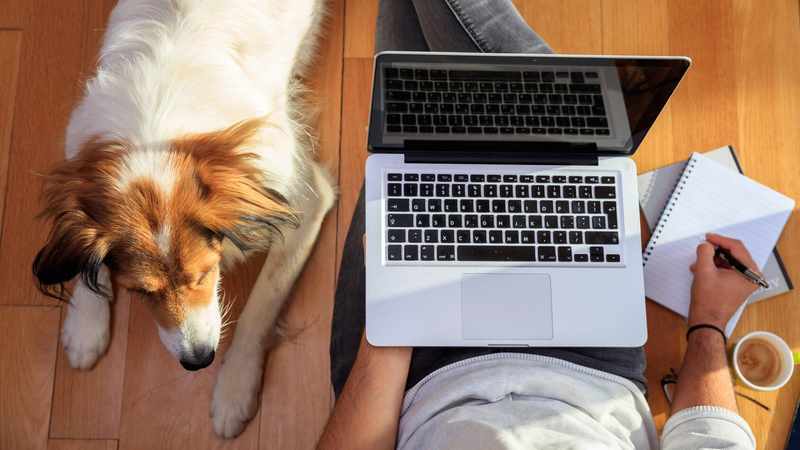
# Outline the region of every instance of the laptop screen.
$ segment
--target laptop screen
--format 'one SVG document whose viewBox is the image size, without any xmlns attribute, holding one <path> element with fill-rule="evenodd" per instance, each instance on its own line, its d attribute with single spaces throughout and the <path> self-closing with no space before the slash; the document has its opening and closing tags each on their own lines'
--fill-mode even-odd
<svg viewBox="0 0 800 450">
<path fill-rule="evenodd" d="M 591 56 L 565 56 L 387 52 L 376 55 L 368 143 L 370 152 L 453 151 L 472 148 L 487 151 L 501 148 L 505 151 L 535 151 L 539 148 L 567 144 L 570 150 L 585 148 L 600 156 L 633 155 L 689 67 L 689 58 L 624 56 L 619 57 Z"/>
</svg>

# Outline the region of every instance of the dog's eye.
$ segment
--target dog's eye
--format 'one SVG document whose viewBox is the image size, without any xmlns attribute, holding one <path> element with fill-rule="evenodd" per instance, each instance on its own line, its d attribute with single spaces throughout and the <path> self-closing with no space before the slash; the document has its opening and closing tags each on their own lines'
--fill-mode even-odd
<svg viewBox="0 0 800 450">
<path fill-rule="evenodd" d="M 197 283 L 198 285 L 202 284 L 202 283 L 204 279 L 216 266 L 212 266 L 202 273 Z"/>
</svg>

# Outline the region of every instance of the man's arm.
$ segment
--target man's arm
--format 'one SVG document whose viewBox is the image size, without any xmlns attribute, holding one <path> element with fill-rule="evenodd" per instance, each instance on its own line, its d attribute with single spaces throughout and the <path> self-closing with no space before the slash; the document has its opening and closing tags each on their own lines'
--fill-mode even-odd
<svg viewBox="0 0 800 450">
<path fill-rule="evenodd" d="M 738 410 L 723 337 L 717 330 L 706 328 L 694 330 L 689 336 L 688 345 L 678 380 L 671 409 L 671 415 L 692 406 L 718 406 L 738 413 Z M 697 247 L 697 262 L 690 267 L 695 275 L 691 292 L 692 296 L 689 317 L 689 326 L 709 324 L 724 330 L 729 320 L 750 294 L 756 290 L 757 286 L 748 280 L 714 255 L 714 248 L 707 242 Z M 715 245 L 726 249 L 736 258 L 748 267 L 757 270 L 756 265 L 741 242 L 710 233 L 706 239 Z"/>
<path fill-rule="evenodd" d="M 394 449 L 403 397 L 413 348 L 387 347 L 375 347 L 367 342 L 364 334 L 362 339 L 356 360 L 345 385 L 325 428 L 316 449 Z"/>
</svg>

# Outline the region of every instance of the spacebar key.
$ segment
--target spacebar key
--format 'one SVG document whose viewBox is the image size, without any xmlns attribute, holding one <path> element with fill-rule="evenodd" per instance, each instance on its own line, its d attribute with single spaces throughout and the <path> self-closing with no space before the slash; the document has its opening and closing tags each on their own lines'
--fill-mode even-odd
<svg viewBox="0 0 800 450">
<path fill-rule="evenodd" d="M 457 246 L 457 257 L 458 261 L 535 261 L 535 248 L 530 246 Z"/>
</svg>

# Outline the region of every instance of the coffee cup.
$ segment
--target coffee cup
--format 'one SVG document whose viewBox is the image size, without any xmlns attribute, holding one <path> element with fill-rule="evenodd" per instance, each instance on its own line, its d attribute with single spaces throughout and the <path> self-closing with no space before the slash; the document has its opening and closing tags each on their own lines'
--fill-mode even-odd
<svg viewBox="0 0 800 450">
<path fill-rule="evenodd" d="M 730 351 L 730 362 L 736 382 L 741 386 L 760 391 L 769 391 L 778 389 L 788 382 L 792 375 L 794 364 L 800 361 L 800 353 L 794 355 L 786 342 L 776 335 L 768 332 L 758 331 L 747 334 L 736 341 Z"/>
</svg>

